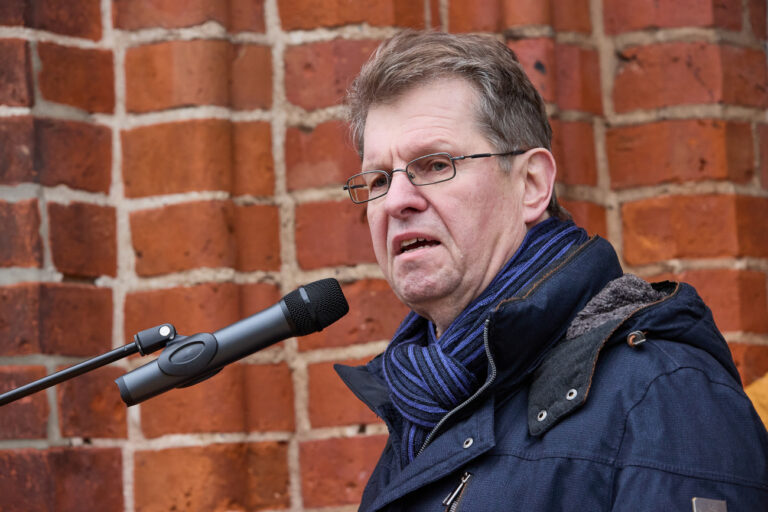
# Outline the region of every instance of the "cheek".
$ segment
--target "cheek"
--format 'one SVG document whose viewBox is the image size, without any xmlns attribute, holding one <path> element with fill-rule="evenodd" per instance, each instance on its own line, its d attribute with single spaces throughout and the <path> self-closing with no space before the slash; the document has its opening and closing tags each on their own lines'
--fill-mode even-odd
<svg viewBox="0 0 768 512">
<path fill-rule="evenodd" d="M 387 236 L 385 220 L 383 216 L 369 210 L 367 214 L 367 220 L 375 255 L 380 264 L 386 253 L 386 248 L 387 244 L 386 237 Z"/>
</svg>

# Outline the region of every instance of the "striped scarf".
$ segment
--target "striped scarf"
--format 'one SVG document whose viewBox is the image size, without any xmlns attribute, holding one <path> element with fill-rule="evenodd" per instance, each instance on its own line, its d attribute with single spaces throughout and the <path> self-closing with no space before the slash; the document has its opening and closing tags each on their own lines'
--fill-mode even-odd
<svg viewBox="0 0 768 512">
<path fill-rule="evenodd" d="M 404 466 L 414 459 L 430 431 L 444 415 L 466 400 L 480 387 L 486 376 L 487 362 L 482 334 L 485 320 L 501 299 L 510 297 L 522 291 L 552 263 L 565 255 L 572 247 L 580 245 L 588 239 L 586 232 L 571 222 L 549 219 L 530 229 L 517 251 L 496 276 L 483 293 L 467 306 L 440 337 L 436 338 L 433 324 L 412 311 L 405 317 L 384 354 L 383 369 L 392 401 L 403 418 L 401 450 L 400 456 Z"/>
</svg>

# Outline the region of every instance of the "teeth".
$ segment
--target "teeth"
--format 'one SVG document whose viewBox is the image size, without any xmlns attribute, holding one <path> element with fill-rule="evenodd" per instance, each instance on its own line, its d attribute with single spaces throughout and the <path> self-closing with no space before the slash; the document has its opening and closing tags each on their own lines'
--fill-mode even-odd
<svg viewBox="0 0 768 512">
<path fill-rule="evenodd" d="M 410 239 L 402 241 L 401 244 L 401 252 L 403 252 L 407 250 L 409 246 L 421 242 L 427 242 L 427 239 L 423 238 L 413 238 L 415 239 Z"/>
</svg>

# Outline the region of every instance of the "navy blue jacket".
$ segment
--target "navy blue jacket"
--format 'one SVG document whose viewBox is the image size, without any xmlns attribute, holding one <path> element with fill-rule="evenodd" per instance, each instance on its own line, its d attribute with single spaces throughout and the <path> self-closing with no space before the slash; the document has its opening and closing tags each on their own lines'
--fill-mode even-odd
<svg viewBox="0 0 768 512">
<path fill-rule="evenodd" d="M 727 346 L 714 324 L 711 313 L 690 285 L 666 282 L 653 285 L 658 300 L 596 312 L 587 322 L 590 328 L 571 338 L 565 333 L 590 300 L 623 276 L 612 246 L 597 236 L 568 256 L 520 296 L 502 300 L 486 320 L 484 336 L 489 365 L 485 383 L 475 395 L 449 413 L 431 433 L 416 460 L 402 468 L 399 458 L 399 416 L 391 403 L 381 370 L 380 356 L 361 368 L 337 366 L 337 371 L 354 393 L 386 421 L 391 436 L 365 490 L 359 510 L 368 511 L 691 511 L 693 498 L 726 501 L 728 511 L 768 511 L 768 434 L 743 390 Z"/>
</svg>

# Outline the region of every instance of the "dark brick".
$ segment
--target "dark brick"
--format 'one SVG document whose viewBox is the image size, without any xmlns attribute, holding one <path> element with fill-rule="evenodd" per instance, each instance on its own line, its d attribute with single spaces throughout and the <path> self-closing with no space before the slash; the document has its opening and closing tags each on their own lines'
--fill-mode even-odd
<svg viewBox="0 0 768 512">
<path fill-rule="evenodd" d="M 45 392 L 38 392 L 0 407 L 0 439 L 16 439 L 47 438 L 47 423 L 49 410 L 47 398 Z M 41 366 L 9 366 L 0 368 L 0 393 L 5 393 L 42 378 L 46 377 L 46 369 Z"/>
<path fill-rule="evenodd" d="M 83 203 L 73 203 L 69 205 L 50 203 L 48 209 L 50 224 L 50 238 L 53 261 L 57 269 L 65 274 L 86 277 L 97 277 L 101 275 L 115 276 L 117 263 L 116 228 L 116 214 L 114 208 Z"/>
<path fill-rule="evenodd" d="M 0 40 L 0 104 L 12 106 L 31 106 L 35 97 L 32 89 L 31 66 L 29 47 L 26 41 L 14 39 Z"/>
<path fill-rule="evenodd" d="M 48 283 L 40 286 L 40 345 L 44 353 L 77 356 L 94 356 L 111 350 L 112 316 L 112 289 L 71 283 Z"/>
<path fill-rule="evenodd" d="M 0 250 L 0 267 L 40 267 L 42 263 L 42 244 L 39 231 L 40 223 L 40 217 L 37 199 L 30 199 L 12 203 L 0 202 Z"/>
</svg>

